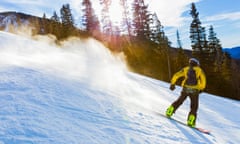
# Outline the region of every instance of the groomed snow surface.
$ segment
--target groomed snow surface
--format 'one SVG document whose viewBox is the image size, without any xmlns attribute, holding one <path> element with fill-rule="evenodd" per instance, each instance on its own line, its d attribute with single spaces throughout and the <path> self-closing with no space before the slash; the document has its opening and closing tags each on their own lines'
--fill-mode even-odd
<svg viewBox="0 0 240 144">
<path fill-rule="evenodd" d="M 5 144 L 91 144 L 207 144 L 236 144 L 240 143 L 240 121 L 239 117 L 240 111 L 240 105 L 239 101 L 230 100 L 204 93 L 200 94 L 200 104 L 198 114 L 197 126 L 211 131 L 211 135 L 204 134 L 175 122 L 160 116 L 155 113 L 164 113 L 166 108 L 179 96 L 181 89 L 179 86 L 174 92 L 168 90 L 170 84 L 128 72 L 121 55 L 113 56 L 102 44 L 92 39 L 81 40 L 72 38 L 65 42 L 60 46 L 54 44 L 53 39 L 46 37 L 37 37 L 31 38 L 0 32 L 0 139 L 0 143 Z M 189 108 L 189 100 L 187 99 L 173 117 L 185 123 Z"/>
</svg>

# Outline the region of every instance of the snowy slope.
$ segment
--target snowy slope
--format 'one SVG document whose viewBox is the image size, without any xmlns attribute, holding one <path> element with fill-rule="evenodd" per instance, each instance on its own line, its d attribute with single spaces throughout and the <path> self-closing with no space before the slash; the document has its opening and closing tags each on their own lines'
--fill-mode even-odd
<svg viewBox="0 0 240 144">
<path fill-rule="evenodd" d="M 96 41 L 91 39 L 85 40 L 72 39 L 62 44 L 61 47 L 54 44 L 51 39 L 44 37 L 33 38 L 34 40 L 7 33 L 0 32 L 0 117 L 0 143 L 22 144 L 31 143 L 51 143 L 64 144 L 68 143 L 79 144 L 169 144 L 177 143 L 183 144 L 224 144 L 226 143 L 231 144 L 240 143 L 240 128 L 239 124 L 240 102 L 221 98 L 204 93 L 200 97 L 200 105 L 197 126 L 211 130 L 212 135 L 206 135 L 157 115 L 156 112 L 163 113 L 169 104 L 176 99 L 181 90 L 179 87 L 173 92 L 168 89 L 169 84 L 142 76 L 128 72 L 121 57 L 111 55 L 109 51 Z M 185 122 L 189 107 L 188 99 L 180 108 L 175 115 L 175 118 Z"/>
</svg>

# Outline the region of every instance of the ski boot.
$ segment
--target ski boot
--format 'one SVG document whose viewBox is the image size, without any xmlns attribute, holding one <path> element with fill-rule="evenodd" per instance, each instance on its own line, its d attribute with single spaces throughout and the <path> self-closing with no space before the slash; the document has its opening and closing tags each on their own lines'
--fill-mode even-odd
<svg viewBox="0 0 240 144">
<path fill-rule="evenodd" d="M 188 118 L 187 125 L 191 127 L 195 127 L 195 125 L 196 117 L 192 114 L 190 114 Z"/>
<path fill-rule="evenodd" d="M 172 105 L 168 107 L 166 111 L 166 116 L 169 118 L 173 115 L 174 111 L 174 107 Z"/>
</svg>

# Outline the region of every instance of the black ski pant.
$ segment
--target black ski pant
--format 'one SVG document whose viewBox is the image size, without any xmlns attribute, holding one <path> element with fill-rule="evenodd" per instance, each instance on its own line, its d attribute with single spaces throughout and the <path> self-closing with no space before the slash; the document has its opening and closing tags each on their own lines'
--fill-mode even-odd
<svg viewBox="0 0 240 144">
<path fill-rule="evenodd" d="M 198 90 L 194 90 L 190 92 L 188 92 L 188 90 L 184 88 L 183 89 L 181 93 L 181 94 L 177 100 L 172 103 L 172 105 L 174 108 L 174 113 L 178 108 L 185 100 L 189 95 L 190 101 L 190 111 L 188 115 L 188 118 L 191 114 L 194 115 L 197 119 L 197 114 L 199 99 L 199 94 Z"/>
</svg>

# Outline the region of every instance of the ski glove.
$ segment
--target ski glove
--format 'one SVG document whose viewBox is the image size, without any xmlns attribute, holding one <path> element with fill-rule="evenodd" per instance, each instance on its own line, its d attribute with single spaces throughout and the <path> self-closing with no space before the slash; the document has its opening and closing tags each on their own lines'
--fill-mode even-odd
<svg viewBox="0 0 240 144">
<path fill-rule="evenodd" d="M 173 90 L 175 89 L 175 85 L 173 84 L 170 85 L 170 90 L 174 91 Z"/>
</svg>

